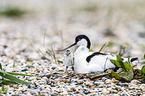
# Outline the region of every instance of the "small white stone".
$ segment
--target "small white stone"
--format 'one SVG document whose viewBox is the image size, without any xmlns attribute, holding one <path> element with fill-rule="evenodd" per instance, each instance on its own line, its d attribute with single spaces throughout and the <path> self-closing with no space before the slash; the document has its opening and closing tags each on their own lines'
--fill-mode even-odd
<svg viewBox="0 0 145 96">
<path fill-rule="evenodd" d="M 104 88 L 102 92 L 104 96 L 105 95 L 111 93 L 105 88 Z"/>
<path fill-rule="evenodd" d="M 141 84 L 140 87 L 142 90 L 143 91 L 145 92 L 145 84 Z"/>
<path fill-rule="evenodd" d="M 126 95 L 129 96 L 129 94 L 124 90 L 121 94 L 121 95 L 126 96 Z"/>
<path fill-rule="evenodd" d="M 124 91 L 126 89 L 123 87 L 121 87 L 121 90 Z"/>
<path fill-rule="evenodd" d="M 107 78 L 106 83 L 111 84 L 112 82 L 112 80 L 108 79 Z"/>
<path fill-rule="evenodd" d="M 135 84 L 136 85 L 140 83 L 138 80 L 133 80 L 132 79 L 131 84 Z"/>
<path fill-rule="evenodd" d="M 111 87 L 106 89 L 109 91 L 113 90 L 112 89 Z"/>
</svg>

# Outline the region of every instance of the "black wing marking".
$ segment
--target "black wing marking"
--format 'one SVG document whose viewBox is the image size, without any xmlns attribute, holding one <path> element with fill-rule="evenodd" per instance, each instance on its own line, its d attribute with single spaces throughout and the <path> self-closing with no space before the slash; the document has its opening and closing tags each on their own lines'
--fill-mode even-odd
<svg viewBox="0 0 145 96">
<path fill-rule="evenodd" d="M 86 59 L 86 60 L 88 63 L 92 60 L 90 59 L 97 55 L 109 55 L 104 53 L 98 52 L 94 52 L 93 54 L 89 55 Z"/>
<path fill-rule="evenodd" d="M 134 57 L 136 58 L 131 58 L 131 62 L 136 61 L 134 60 L 138 60 L 138 57 Z"/>
<path fill-rule="evenodd" d="M 116 67 L 112 70 L 115 72 L 117 72 L 117 71 L 119 68 L 120 67 Z"/>
</svg>

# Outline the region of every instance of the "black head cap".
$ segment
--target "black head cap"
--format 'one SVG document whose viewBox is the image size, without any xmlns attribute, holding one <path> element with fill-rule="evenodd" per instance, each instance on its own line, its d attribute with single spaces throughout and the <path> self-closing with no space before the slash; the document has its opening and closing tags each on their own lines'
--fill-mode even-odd
<svg viewBox="0 0 145 96">
<path fill-rule="evenodd" d="M 75 39 L 75 43 L 79 42 L 80 40 L 85 39 L 87 42 L 87 48 L 90 49 L 91 45 L 90 39 L 85 35 L 78 35 Z"/>
<path fill-rule="evenodd" d="M 60 50 L 56 50 L 59 51 L 64 51 L 76 45 L 77 43 L 83 39 L 85 39 L 87 42 L 87 48 L 90 49 L 91 43 L 89 38 L 85 35 L 78 35 L 75 39 L 75 43 L 74 43 L 68 47 L 64 49 Z"/>
</svg>

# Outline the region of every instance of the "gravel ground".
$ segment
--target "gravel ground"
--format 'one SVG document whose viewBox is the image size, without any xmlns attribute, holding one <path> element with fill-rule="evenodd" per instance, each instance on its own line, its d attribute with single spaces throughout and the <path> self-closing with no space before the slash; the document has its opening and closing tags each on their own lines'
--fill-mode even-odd
<svg viewBox="0 0 145 96">
<path fill-rule="evenodd" d="M 92 80 L 89 78 L 94 74 L 77 74 L 73 73 L 70 68 L 68 74 L 64 74 L 65 69 L 65 65 L 55 62 L 62 59 L 63 53 L 58 54 L 54 54 L 52 50 L 60 49 L 73 43 L 75 37 L 79 34 L 86 34 L 90 39 L 92 43 L 92 50 L 98 51 L 104 43 L 109 43 L 108 47 L 102 51 L 108 52 L 117 53 L 121 45 L 126 47 L 126 52 L 124 56 L 139 57 L 140 59 L 143 57 L 145 49 L 145 26 L 144 28 L 145 20 L 144 18 L 145 14 L 143 11 L 145 2 L 144 0 L 129 0 L 125 1 L 119 0 L 117 1 L 113 0 L 109 0 L 105 2 L 97 0 L 93 1 L 85 0 L 87 1 L 79 0 L 80 1 L 72 0 L 62 0 L 59 2 L 52 0 L 44 0 L 46 1 L 36 0 L 23 1 L 17 0 L 0 0 L 0 8 L 4 8 L 8 6 L 15 6 L 19 7 L 23 10 L 29 11 L 21 17 L 12 17 L 0 16 L 0 61 L 3 67 L 7 71 L 12 72 L 16 72 L 36 75 L 35 77 L 23 76 L 19 76 L 18 78 L 28 81 L 33 83 L 34 85 L 27 86 L 19 84 L 17 85 L 5 85 L 5 89 L 7 90 L 7 94 L 1 91 L 1 95 L 47 95 L 87 95 L 114 95 L 116 96 L 121 95 L 123 96 L 132 95 L 136 96 L 137 95 L 145 94 L 145 84 L 137 80 L 133 80 L 129 83 L 125 82 L 120 82 L 114 79 L 107 77 L 99 78 Z M 49 51 L 50 55 L 46 54 L 45 51 Z"/>
</svg>

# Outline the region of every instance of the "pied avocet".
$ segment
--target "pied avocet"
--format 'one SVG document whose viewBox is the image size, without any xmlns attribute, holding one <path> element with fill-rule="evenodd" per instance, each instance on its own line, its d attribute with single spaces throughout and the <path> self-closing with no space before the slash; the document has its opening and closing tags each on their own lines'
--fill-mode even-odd
<svg viewBox="0 0 145 96">
<path fill-rule="evenodd" d="M 85 35 L 78 35 L 75 39 L 75 43 L 74 43 L 68 47 L 62 50 L 59 51 L 64 51 L 76 45 L 78 45 L 79 46 L 74 53 L 74 64 L 75 72 L 78 73 L 88 73 L 92 72 L 103 71 L 109 68 L 113 68 L 117 67 L 112 63 L 111 64 L 110 59 L 116 59 L 116 56 L 106 53 L 94 52 L 89 52 L 90 46 L 91 48 L 91 43 L 89 38 Z"/>
<path fill-rule="evenodd" d="M 74 61 L 73 63 L 74 59 L 73 61 L 73 54 L 69 51 L 71 50 L 66 50 L 65 55 L 63 57 L 63 64 L 67 66 L 66 67 L 65 74 L 67 72 L 68 66 L 72 66 L 72 70 L 74 71 L 74 66 L 73 68 Z"/>
</svg>

